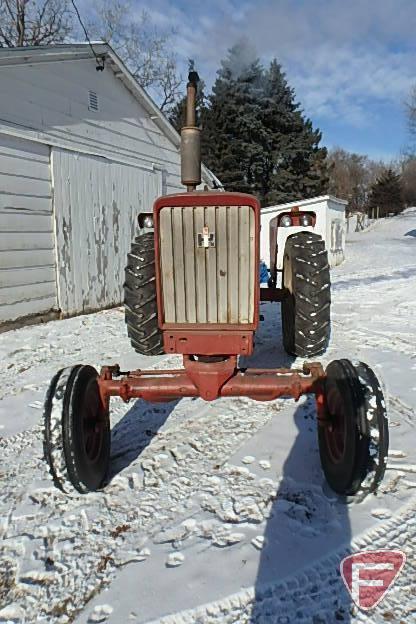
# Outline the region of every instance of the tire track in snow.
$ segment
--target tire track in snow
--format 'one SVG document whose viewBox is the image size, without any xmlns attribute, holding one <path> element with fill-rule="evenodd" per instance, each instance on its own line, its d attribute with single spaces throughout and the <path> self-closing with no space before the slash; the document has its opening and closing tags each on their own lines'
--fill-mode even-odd
<svg viewBox="0 0 416 624">
<path fill-rule="evenodd" d="M 5 441 L 5 458 L 8 462 L 7 469 L 1 476 L 0 513 L 0 531 L 2 535 L 0 550 L 0 570 L 4 571 L 0 586 L 5 588 L 4 602 L 16 604 L 26 615 L 27 624 L 42 616 L 51 622 L 70 622 L 92 597 L 109 583 L 125 560 L 137 558 L 144 545 L 157 533 L 183 515 L 189 513 L 189 506 L 199 491 L 203 491 L 205 481 L 250 437 L 270 420 L 276 412 L 282 410 L 282 402 L 256 403 L 248 399 L 224 400 L 206 405 L 201 401 L 182 401 L 171 415 L 166 428 L 159 432 L 131 465 L 113 479 L 103 492 L 68 498 L 52 486 L 42 455 L 40 426 Z M 127 429 L 123 434 L 131 443 L 131 434 Z"/>
<path fill-rule="evenodd" d="M 153 620 L 150 624 L 217 624 L 265 624 L 273 613 L 273 624 L 331 624 L 337 621 L 348 621 L 369 624 L 379 624 L 386 621 L 396 624 L 410 623 L 416 620 L 416 595 L 414 589 L 414 580 L 416 576 L 416 559 L 414 555 L 416 544 L 416 501 L 414 500 L 404 506 L 390 519 L 354 538 L 350 545 L 338 549 L 280 582 L 256 588 L 246 589 L 217 601 L 196 608 Z M 407 562 L 392 589 L 378 606 L 372 612 L 362 612 L 352 604 L 339 573 L 339 564 L 343 557 L 357 551 L 382 549 L 387 547 L 401 549 L 407 554 Z"/>
</svg>

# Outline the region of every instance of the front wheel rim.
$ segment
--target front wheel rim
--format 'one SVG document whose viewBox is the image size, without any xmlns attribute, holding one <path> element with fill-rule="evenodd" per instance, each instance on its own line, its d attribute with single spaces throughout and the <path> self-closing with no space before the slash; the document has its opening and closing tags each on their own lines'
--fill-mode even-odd
<svg viewBox="0 0 416 624">
<path fill-rule="evenodd" d="M 84 453 L 88 461 L 93 464 L 96 463 L 100 456 L 103 443 L 106 424 L 105 421 L 105 415 L 102 408 L 98 391 L 97 383 L 95 379 L 91 379 L 88 383 L 85 390 L 84 399 L 81 406 L 81 414 L 83 442 Z"/>
</svg>

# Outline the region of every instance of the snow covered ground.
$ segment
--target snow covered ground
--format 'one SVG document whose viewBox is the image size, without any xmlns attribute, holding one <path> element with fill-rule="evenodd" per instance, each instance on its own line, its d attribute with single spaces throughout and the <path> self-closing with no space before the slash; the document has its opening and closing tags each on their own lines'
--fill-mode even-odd
<svg viewBox="0 0 416 624">
<path fill-rule="evenodd" d="M 373 366 L 386 388 L 391 428 L 390 459 L 381 491 L 359 503 L 338 499 L 324 483 L 319 463 L 314 405 L 309 398 L 259 403 L 246 399 L 221 400 L 211 403 L 188 399 L 163 405 L 114 401 L 112 408 L 112 463 L 110 483 L 102 493 L 68 498 L 53 487 L 42 457 L 41 415 L 43 399 L 49 380 L 58 368 L 76 363 L 120 363 L 122 367 L 177 366 L 179 357 L 139 358 L 128 345 L 121 309 L 15 330 L 0 335 L 0 617 L 0 621 L 25 622 L 110 622 L 114 624 L 153 622 L 249 623 L 416 622 L 416 558 L 416 210 L 408 210 L 404 215 L 378 223 L 368 231 L 349 234 L 346 263 L 333 270 L 333 328 L 330 348 L 323 359 L 325 363 L 337 357 L 361 359 Z M 338 574 L 339 560 L 352 550 L 395 546 L 406 551 L 408 560 L 392 591 L 374 611 L 366 614 L 354 608 Z M 261 367 L 293 363 L 282 350 L 279 306 L 262 303 L 263 322 L 257 336 L 256 351 L 250 362 Z"/>
</svg>

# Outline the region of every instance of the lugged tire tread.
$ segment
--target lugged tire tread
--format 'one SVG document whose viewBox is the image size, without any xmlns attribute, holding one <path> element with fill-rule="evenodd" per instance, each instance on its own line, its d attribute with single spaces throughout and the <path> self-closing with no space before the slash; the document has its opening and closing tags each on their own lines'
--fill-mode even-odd
<svg viewBox="0 0 416 624">
<path fill-rule="evenodd" d="M 130 341 L 135 351 L 143 355 L 159 355 L 164 353 L 162 335 L 158 326 L 155 273 L 154 233 L 150 232 L 135 238 L 127 258 L 127 265 L 125 269 L 124 297 L 125 309 L 125 320 Z"/>
<path fill-rule="evenodd" d="M 292 266 L 293 297 L 289 297 L 282 302 L 282 317 L 283 339 L 285 350 L 290 354 L 303 357 L 310 357 L 324 353 L 329 340 L 330 328 L 330 278 L 328 258 L 323 240 L 317 234 L 309 232 L 300 232 L 287 239 L 284 257 L 284 262 L 290 262 Z"/>
</svg>

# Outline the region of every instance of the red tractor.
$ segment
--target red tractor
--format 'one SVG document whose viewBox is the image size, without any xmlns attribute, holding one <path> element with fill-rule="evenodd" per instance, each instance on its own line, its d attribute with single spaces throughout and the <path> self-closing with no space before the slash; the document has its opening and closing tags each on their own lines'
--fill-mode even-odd
<svg viewBox="0 0 416 624">
<path fill-rule="evenodd" d="M 153 213 L 139 216 L 140 234 L 135 240 L 128 258 L 125 283 L 125 317 L 132 346 L 141 354 L 183 354 L 183 368 L 176 370 L 137 370 L 123 373 L 118 366 L 104 366 L 99 373 L 88 364 L 61 369 L 52 380 L 45 400 L 44 452 L 55 484 L 65 492 L 87 493 L 104 487 L 110 459 L 110 397 L 119 396 L 126 401 L 139 398 L 154 402 L 169 401 L 183 397 L 201 397 L 208 402 L 223 397 L 243 396 L 262 401 L 270 401 L 282 396 L 297 399 L 304 394 L 313 394 L 316 400 L 319 448 L 323 472 L 334 491 L 343 495 L 374 491 L 383 478 L 388 450 L 388 426 L 383 394 L 374 372 L 365 364 L 344 359 L 332 361 L 325 370 L 316 362 L 304 363 L 302 369 L 263 369 L 237 368 L 238 355 L 248 356 L 253 352 L 255 332 L 258 326 L 260 300 L 283 301 L 286 349 L 296 353 L 295 341 L 299 341 L 299 329 L 306 326 L 311 333 L 312 356 L 319 346 L 313 338 L 313 319 L 328 302 L 328 296 L 319 295 L 325 288 L 315 280 L 315 268 L 328 271 L 325 247 L 313 240 L 302 252 L 303 263 L 296 261 L 296 234 L 290 245 L 292 263 L 287 267 L 282 289 L 259 287 L 260 204 L 256 198 L 248 194 L 195 190 L 201 181 L 200 130 L 196 125 L 195 102 L 198 75 L 191 71 L 187 88 L 187 120 L 182 132 L 182 181 L 188 192 L 161 197 L 154 202 Z M 295 279 L 304 282 L 306 290 L 295 296 L 292 288 Z"/>
</svg>

